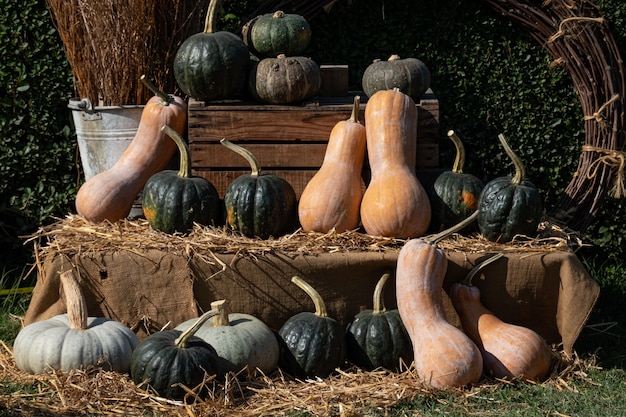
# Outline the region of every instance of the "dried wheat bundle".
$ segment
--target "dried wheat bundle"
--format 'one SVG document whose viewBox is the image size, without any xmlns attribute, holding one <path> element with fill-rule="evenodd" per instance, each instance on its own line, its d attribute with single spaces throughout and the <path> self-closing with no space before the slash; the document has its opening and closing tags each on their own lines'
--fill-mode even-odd
<svg viewBox="0 0 626 417">
<path fill-rule="evenodd" d="M 76 94 L 79 98 L 89 98 L 94 105 L 109 106 L 143 104 L 153 95 L 140 81 L 141 75 L 145 74 L 154 81 L 159 88 L 168 92 L 175 92 L 177 88 L 172 69 L 173 60 L 180 44 L 189 36 L 202 30 L 208 0 L 127 0 L 122 2 L 114 0 L 46 0 L 64 47 L 74 77 Z"/>
</svg>

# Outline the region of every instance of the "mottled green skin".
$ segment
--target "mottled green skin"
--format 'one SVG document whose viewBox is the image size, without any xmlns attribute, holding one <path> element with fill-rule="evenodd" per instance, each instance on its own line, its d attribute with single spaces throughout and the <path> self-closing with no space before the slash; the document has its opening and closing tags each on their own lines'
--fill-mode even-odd
<svg viewBox="0 0 626 417">
<path fill-rule="evenodd" d="M 235 179 L 229 186 L 225 192 L 224 199 L 228 224 L 235 230 L 248 237 L 258 237 L 262 239 L 273 237 L 279 237 L 292 229 L 295 225 L 297 210 L 297 198 L 295 192 L 290 184 L 282 178 L 273 174 L 261 175 L 244 174 Z"/>
<path fill-rule="evenodd" d="M 362 83 L 363 89 L 368 97 L 381 90 L 391 90 L 395 88 L 411 97 L 415 101 L 419 103 L 420 99 L 430 86 L 431 80 L 431 74 L 429 69 L 421 60 L 414 58 L 406 58 L 402 59 L 381 61 L 376 61 L 369 65 L 365 70 L 362 77 Z"/>
<path fill-rule="evenodd" d="M 269 13 L 255 18 L 249 22 L 248 26 L 244 32 L 244 41 L 255 55 L 262 57 L 276 57 L 281 54 L 288 56 L 294 56 L 299 55 L 304 52 L 311 42 L 312 32 L 311 28 L 307 20 L 303 16 L 295 14 L 285 14 L 280 17 L 275 17 L 273 13 Z"/>
<path fill-rule="evenodd" d="M 204 381 L 205 373 L 209 375 L 218 375 L 218 357 L 214 348 L 198 337 L 191 336 L 186 347 L 180 347 L 175 344 L 176 339 L 182 332 L 178 330 L 170 330 L 153 333 L 141 342 L 133 352 L 130 365 L 130 373 L 135 384 L 140 384 L 145 381 L 161 396 L 171 399 L 180 400 L 184 399 L 187 391 L 180 386 L 181 384 L 191 389 L 197 387 Z"/>
<path fill-rule="evenodd" d="M 437 231 L 442 231 L 457 224 L 471 215 L 477 209 L 479 197 L 484 187 L 484 183 L 476 177 L 470 174 L 460 173 L 456 173 L 452 171 L 443 171 L 436 179 L 433 186 L 433 191 L 430 196 L 433 216 L 432 217 L 432 228 Z M 477 226 L 475 222 L 464 230 L 466 231 L 477 230 Z"/>
<path fill-rule="evenodd" d="M 413 349 L 411 340 L 401 319 L 398 310 L 395 309 L 375 314 L 372 310 L 365 310 L 358 313 L 347 327 L 346 333 L 347 351 L 347 358 L 349 362 L 361 368 L 369 371 L 381 367 L 394 371 L 400 371 L 400 359 L 408 367 L 413 359 Z"/>
<path fill-rule="evenodd" d="M 174 59 L 173 67 L 175 79 L 183 92 L 193 98 L 202 101 L 220 100 L 236 97 L 246 85 L 249 56 L 249 52 L 246 46 L 240 38 L 232 33 L 223 31 L 212 33 L 198 33 L 187 38 L 180 47 Z"/>
<path fill-rule="evenodd" d="M 325 378 L 336 368 L 342 364 L 346 355 L 346 344 L 344 330 L 337 321 L 332 318 L 319 316 L 311 312 L 303 312 L 290 317 L 283 325 L 279 331 L 279 341 L 282 347 L 281 355 L 279 361 L 279 366 L 282 370 L 300 378 L 315 377 Z"/>
<path fill-rule="evenodd" d="M 218 226 L 224 224 L 223 204 L 214 185 L 202 177 L 180 177 L 178 171 L 164 170 L 154 175 L 147 181 L 142 194 L 142 206 L 144 215 L 152 228 L 170 234 L 177 232 L 185 233 L 192 230 L 194 222 L 203 225 L 211 225 Z"/>
<path fill-rule="evenodd" d="M 490 241 L 505 243 L 511 241 L 516 234 L 534 237 L 543 214 L 543 208 L 542 199 L 538 190 L 530 181 L 524 179 L 524 184 L 515 184 L 510 176 L 496 178 L 486 184 L 480 196 L 478 206 L 479 213 L 477 220 L 481 234 Z"/>
</svg>

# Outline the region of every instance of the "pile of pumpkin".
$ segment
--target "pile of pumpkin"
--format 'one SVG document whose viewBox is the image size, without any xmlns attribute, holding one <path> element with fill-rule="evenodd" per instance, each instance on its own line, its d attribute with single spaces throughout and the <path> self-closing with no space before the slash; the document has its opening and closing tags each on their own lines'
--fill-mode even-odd
<svg viewBox="0 0 626 417">
<path fill-rule="evenodd" d="M 417 112 L 412 92 L 398 88 L 370 90 L 363 124 L 358 119 L 361 98 L 355 97 L 351 118 L 338 123 L 331 132 L 322 166 L 305 188 L 298 202 L 292 186 L 281 177 L 262 173 L 257 160 L 249 151 L 224 139 L 222 143 L 249 161 L 252 173 L 235 178 L 221 199 L 211 182 L 191 174 L 188 149 L 183 137 L 188 116 L 184 99 L 161 92 L 145 78 L 141 78 L 156 94 L 145 106 L 137 134 L 127 150 L 112 168 L 91 178 L 82 185 L 76 196 L 76 211 L 91 222 L 117 221 L 127 216 L 138 193 L 143 190 L 143 211 L 151 228 L 167 233 L 186 233 L 195 225 L 226 225 L 235 232 L 263 239 L 279 236 L 299 227 L 306 231 L 325 232 L 354 230 L 362 227 L 366 234 L 407 239 L 399 254 L 396 275 L 397 310 L 386 311 L 375 296 L 375 309 L 355 317 L 346 332 L 329 316 L 314 289 L 297 277 L 292 280 L 314 300 L 316 313 L 300 313 L 287 321 L 276 336 L 252 317 L 230 317 L 222 301 L 195 322 L 181 324 L 179 330 L 162 330 L 140 342 L 125 328 L 122 335 L 84 336 L 86 341 L 33 342 L 44 330 L 30 327 L 68 325 L 67 316 L 51 323 L 35 323 L 23 329 L 15 343 L 16 362 L 21 369 L 41 373 L 47 366 L 72 367 L 97 363 L 103 356 L 112 369 L 129 370 L 136 383 L 147 382 L 162 395 L 179 398 L 202 382 L 207 374 L 221 375 L 247 367 L 270 372 L 279 364 L 284 371 L 300 377 L 326 376 L 347 359 L 370 370 L 378 366 L 397 369 L 401 361 L 414 365 L 422 381 L 437 388 L 459 387 L 474 383 L 485 373 L 498 377 L 540 379 L 546 376 L 553 355 L 543 339 L 530 329 L 504 323 L 481 305 L 479 291 L 471 285 L 471 273 L 467 282 L 453 285 L 450 294 L 464 331 L 447 323 L 442 303 L 442 285 L 448 262 L 436 243 L 453 232 L 474 228 L 491 241 L 509 242 L 516 234 L 535 235 L 543 211 L 539 192 L 525 177 L 523 164 L 500 134 L 500 142 L 515 165 L 515 175 L 497 178 L 484 185 L 478 178 L 463 172 L 464 150 L 455 132 L 448 132 L 458 151 L 453 170 L 442 173 L 428 192 L 415 175 Z M 229 32 L 212 32 L 215 10 L 210 8 L 206 30 L 182 45 L 176 69 L 181 86 L 191 97 L 221 98 L 229 82 L 199 77 L 212 71 L 197 56 L 228 54 L 240 48 L 241 39 Z M 83 311 L 70 317 L 71 338 L 90 334 L 73 329 L 99 330 L 104 319 L 88 319 Z M 243 329 L 254 322 L 262 341 L 245 332 L 241 345 L 220 349 L 226 329 Z M 259 17 L 246 27 L 246 40 L 259 53 L 265 53 L 254 32 L 267 19 L 285 19 L 272 15 Z M 181 152 L 179 171 L 164 169 L 177 149 Z M 364 188 L 361 173 L 366 153 L 372 178 Z M 233 360 L 227 354 L 250 355 L 253 350 L 263 360 Z M 63 356 L 74 350 L 88 356 L 64 362 Z M 203 338 L 200 334 L 208 326 L 219 335 Z M 432 227 L 444 231 L 427 238 L 422 237 Z M 264 58 L 256 64 L 257 74 L 266 59 L 286 58 Z M 249 49 L 239 52 L 249 62 Z M 64 338 L 66 330 L 55 333 Z"/>
</svg>

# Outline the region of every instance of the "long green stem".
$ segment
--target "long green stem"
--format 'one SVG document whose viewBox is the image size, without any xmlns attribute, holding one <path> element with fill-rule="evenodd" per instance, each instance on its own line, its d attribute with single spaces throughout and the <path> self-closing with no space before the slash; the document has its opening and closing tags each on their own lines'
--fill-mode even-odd
<svg viewBox="0 0 626 417">
<path fill-rule="evenodd" d="M 294 283 L 300 288 L 312 299 L 315 306 L 315 315 L 321 317 L 327 317 L 327 312 L 325 304 L 323 300 L 317 291 L 309 284 L 298 276 L 295 276 L 290 280 Z"/>
<path fill-rule="evenodd" d="M 261 175 L 261 169 L 257 160 L 251 152 L 244 148 L 231 142 L 224 138 L 220 142 L 220 143 L 242 156 L 247 160 L 251 168 L 251 175 L 256 176 Z"/>
<path fill-rule="evenodd" d="M 498 137 L 505 151 L 509 157 L 512 161 L 515 167 L 515 175 L 511 181 L 515 184 L 520 185 L 524 184 L 525 178 L 525 169 L 523 164 L 521 160 L 517 155 L 511 148 L 507 142 L 505 137 L 503 134 L 499 134 Z"/>
<path fill-rule="evenodd" d="M 218 14 L 221 9 L 222 4 L 224 0 L 211 0 L 209 4 L 205 21 L 204 33 L 208 34 L 217 32 Z"/>
<path fill-rule="evenodd" d="M 183 331 L 175 341 L 175 345 L 180 348 L 186 348 L 188 344 L 189 339 L 191 339 L 200 328 L 207 320 L 216 315 L 219 314 L 219 310 L 213 310 L 213 309 L 206 312 L 202 315 L 189 327 Z"/>
<path fill-rule="evenodd" d="M 383 297 L 385 284 L 390 276 L 390 273 L 385 273 L 379 280 L 375 288 L 373 298 L 373 314 L 380 314 L 386 312 L 386 310 Z"/>
<path fill-rule="evenodd" d="M 180 156 L 180 165 L 179 169 L 178 176 L 182 178 L 190 178 L 192 175 L 190 166 L 189 162 L 189 158 L 190 152 L 188 146 L 181 136 L 173 129 L 169 125 L 164 125 L 161 130 L 171 138 L 176 144 L 179 150 Z"/>
<path fill-rule="evenodd" d="M 140 79 L 156 96 L 160 97 L 162 105 L 166 106 L 173 102 L 174 100 L 170 95 L 164 92 L 159 89 L 147 78 L 145 74 L 140 77 Z"/>
<path fill-rule="evenodd" d="M 499 259 L 503 257 L 504 253 L 501 252 L 493 256 L 478 264 L 472 268 L 463 281 L 463 285 L 471 286 L 473 277 L 485 267 Z"/>
<path fill-rule="evenodd" d="M 465 150 L 462 142 L 453 130 L 449 130 L 447 134 L 452 141 L 455 146 L 456 150 L 456 155 L 452 170 L 453 174 L 454 173 L 462 174 L 464 166 L 465 160 Z"/>
<path fill-rule="evenodd" d="M 435 245 L 440 241 L 444 239 L 450 235 L 464 228 L 472 223 L 478 216 L 478 209 L 472 213 L 472 214 L 462 221 L 458 223 L 443 231 L 431 236 L 424 238 L 424 241 L 433 245 Z"/>
</svg>

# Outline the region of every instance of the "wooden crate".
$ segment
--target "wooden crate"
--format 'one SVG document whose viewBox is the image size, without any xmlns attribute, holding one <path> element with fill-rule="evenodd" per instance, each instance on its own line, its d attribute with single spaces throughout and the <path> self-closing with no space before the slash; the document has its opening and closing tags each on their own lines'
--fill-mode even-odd
<svg viewBox="0 0 626 417">
<path fill-rule="evenodd" d="M 234 101 L 207 103 L 190 99 L 188 109 L 188 136 L 193 174 L 204 177 L 214 184 L 221 196 L 232 181 L 240 175 L 250 173 L 250 168 L 245 159 L 221 145 L 219 141 L 225 138 L 250 150 L 258 160 L 263 172 L 280 175 L 292 185 L 298 197 L 306 185 L 321 165 L 330 133 L 335 124 L 350 117 L 354 93 L 344 97 L 323 97 L 298 105 L 265 105 L 253 102 Z M 439 107 L 437 99 L 430 89 L 417 105 L 418 110 L 417 171 L 438 168 Z M 361 121 L 365 121 L 363 113 L 367 103 L 366 95 L 361 92 Z M 367 182 L 369 171 L 366 163 L 364 169 L 364 178 Z"/>
</svg>

